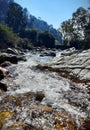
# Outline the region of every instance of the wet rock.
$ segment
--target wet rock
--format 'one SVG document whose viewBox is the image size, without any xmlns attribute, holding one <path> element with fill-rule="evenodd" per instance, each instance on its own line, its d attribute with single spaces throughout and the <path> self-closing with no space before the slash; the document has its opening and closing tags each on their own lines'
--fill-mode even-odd
<svg viewBox="0 0 90 130">
<path fill-rule="evenodd" d="M 0 80 L 1 80 L 6 76 L 10 73 L 9 72 L 7 69 L 0 67 Z"/>
<path fill-rule="evenodd" d="M 17 56 L 18 61 L 26 61 L 26 59 L 25 55 L 20 55 L 22 56 Z"/>
<path fill-rule="evenodd" d="M 10 111 L 0 111 L 0 130 L 2 130 L 2 129 L 6 122 L 6 119 L 12 116 L 13 113 Z"/>
<path fill-rule="evenodd" d="M 11 62 L 7 61 L 3 62 L 0 66 L 2 67 L 6 67 L 11 65 Z"/>
<path fill-rule="evenodd" d="M 8 61 L 12 63 L 17 64 L 18 60 L 17 56 L 15 55 L 4 53 L 3 52 L 0 56 L 0 64 L 6 61 Z"/>
<path fill-rule="evenodd" d="M 82 125 L 83 126 L 80 126 L 79 130 L 90 130 L 90 120 L 88 119 L 84 121 Z"/>
<path fill-rule="evenodd" d="M 3 83 L 0 82 L 0 89 L 4 91 L 7 91 L 7 85 Z"/>
<path fill-rule="evenodd" d="M 56 55 L 56 53 L 52 51 L 45 51 L 43 52 L 39 55 L 43 57 L 44 56 L 50 56 L 55 57 Z"/>
<path fill-rule="evenodd" d="M 78 77 L 82 82 L 90 82 L 90 49 L 88 50 L 81 51 L 77 51 L 72 48 L 70 51 L 70 49 L 62 52 L 61 55 L 54 58 L 53 59 L 53 60 L 47 63 L 43 64 L 41 64 L 42 68 L 47 68 L 45 67 L 49 68 L 50 71 L 50 68 L 55 71 L 56 68 L 56 71 L 60 72 L 60 74 L 63 74 L 63 72 L 69 73 L 68 74 L 67 78 L 68 77 L 72 77 L 69 79 L 72 79 L 76 77 L 77 77 L 76 80 L 75 78 L 76 82 Z"/>
<path fill-rule="evenodd" d="M 50 54 L 46 55 L 49 56 L 55 57 L 56 55 L 56 53 L 52 51 L 48 53 Z"/>
<path fill-rule="evenodd" d="M 5 51 L 10 54 L 17 55 L 18 53 L 19 52 L 14 49 L 10 48 L 9 48 Z"/>
<path fill-rule="evenodd" d="M 21 55 L 16 55 L 4 53 L 3 52 L 0 56 L 0 64 L 1 64 L 6 61 L 8 61 L 14 64 L 17 64 L 19 60 L 20 61 L 26 61 L 26 60 L 25 56 Z"/>
<path fill-rule="evenodd" d="M 38 92 L 40 91 L 36 92 L 35 96 L 35 100 L 38 101 L 40 101 L 41 102 L 45 96 L 46 95 L 42 92 Z"/>
<path fill-rule="evenodd" d="M 41 128 L 40 126 L 39 128 L 34 126 L 31 124 L 25 124 L 24 130 L 43 130 L 42 126 Z"/>
<path fill-rule="evenodd" d="M 75 53 L 76 52 L 78 51 L 73 47 L 72 48 L 64 50 L 61 54 L 61 55 L 65 56 L 69 56 Z"/>
</svg>

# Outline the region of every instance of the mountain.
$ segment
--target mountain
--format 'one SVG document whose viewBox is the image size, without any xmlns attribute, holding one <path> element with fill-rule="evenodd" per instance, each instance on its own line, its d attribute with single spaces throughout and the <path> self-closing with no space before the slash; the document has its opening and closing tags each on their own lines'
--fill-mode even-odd
<svg viewBox="0 0 90 130">
<path fill-rule="evenodd" d="M 27 22 L 27 27 L 33 29 L 31 28 L 35 28 L 42 32 L 47 31 L 49 31 L 51 34 L 52 32 L 52 34 L 55 38 L 57 42 L 57 43 L 61 43 L 62 41 L 61 37 L 58 31 L 54 28 L 53 27 L 52 25 L 48 25 L 48 23 L 46 21 L 42 20 L 39 18 L 37 18 L 29 13 L 27 8 L 22 8 L 21 5 L 17 4 L 19 5 L 16 6 L 18 10 L 18 7 L 20 7 L 23 13 L 24 18 Z M 8 17 L 6 16 L 9 14 L 8 11 L 10 8 L 10 4 L 13 3 L 15 4 L 14 0 L 0 0 L 0 23 L 8 24 L 6 22 Z M 13 15 L 14 16 L 15 16 L 16 19 L 19 19 L 17 18 L 18 14 L 17 16 L 18 13 L 16 13 L 16 17 L 15 14 L 12 14 L 14 12 L 11 11 L 10 15 L 11 17 L 11 13 L 13 18 L 11 19 L 14 19 Z M 10 21 L 10 23 L 15 23 L 15 21 L 13 22 Z M 18 24 L 17 22 L 16 26 Z M 10 27 L 14 28 L 11 26 L 10 26 Z M 15 32 L 15 29 L 14 30 Z"/>
<path fill-rule="evenodd" d="M 30 28 L 35 28 L 43 32 L 44 31 L 48 31 L 53 34 L 53 35 L 58 42 L 61 43 L 62 41 L 62 39 L 58 31 L 54 28 L 53 27 L 52 25 L 48 25 L 48 23 L 43 20 L 39 19 L 41 18 L 36 18 L 35 16 L 31 15 L 29 17 L 27 26 Z"/>
<path fill-rule="evenodd" d="M 11 0 L 0 0 L 0 23 L 5 23 L 5 20 L 7 16 L 7 11 L 10 4 L 11 3 L 15 1 Z"/>
</svg>

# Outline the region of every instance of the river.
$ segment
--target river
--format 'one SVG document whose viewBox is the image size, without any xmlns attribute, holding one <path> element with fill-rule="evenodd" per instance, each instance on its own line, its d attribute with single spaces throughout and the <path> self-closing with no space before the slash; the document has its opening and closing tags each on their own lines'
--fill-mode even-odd
<svg viewBox="0 0 90 130">
<path fill-rule="evenodd" d="M 49 72 L 48 70 L 42 71 L 36 68 L 37 65 L 52 60 L 52 57 L 46 57 L 48 56 L 42 57 L 40 57 L 40 53 L 37 52 L 36 54 L 28 53 L 26 55 L 27 61 L 25 62 L 20 62 L 16 65 L 12 65 L 11 67 L 8 67 L 11 77 L 12 75 L 13 80 L 14 81 L 9 84 L 9 93 L 13 95 L 16 94 L 21 94 L 29 92 L 42 92 L 46 95 L 45 96 L 41 102 L 40 104 L 42 105 L 49 106 L 58 111 L 62 110 L 73 116 L 75 118 L 76 122 L 78 125 L 79 127 L 80 123 L 79 121 L 82 117 L 83 119 L 87 117 L 88 117 L 89 107 L 89 96 L 86 91 L 85 86 L 84 84 L 77 84 L 65 78 L 61 77 L 58 73 L 54 72 Z M 60 56 L 58 53 L 57 56 Z"/>
</svg>

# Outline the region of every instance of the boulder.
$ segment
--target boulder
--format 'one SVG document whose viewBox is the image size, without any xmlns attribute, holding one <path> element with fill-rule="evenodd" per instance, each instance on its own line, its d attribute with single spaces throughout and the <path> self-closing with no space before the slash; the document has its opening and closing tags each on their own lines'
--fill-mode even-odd
<svg viewBox="0 0 90 130">
<path fill-rule="evenodd" d="M 1 64 L 6 61 L 8 61 L 14 64 L 17 64 L 19 60 L 20 61 L 23 60 L 21 61 L 26 61 L 26 60 L 25 56 L 21 55 L 20 56 L 18 55 L 9 54 L 5 53 L 2 53 L 0 56 L 0 64 Z"/>
<path fill-rule="evenodd" d="M 0 89 L 4 91 L 7 91 L 7 85 L 5 83 L 1 83 L 0 81 Z"/>
<path fill-rule="evenodd" d="M 53 52 L 51 52 L 47 55 L 50 56 L 55 57 L 56 55 L 56 53 L 52 51 Z"/>
<path fill-rule="evenodd" d="M 10 73 L 9 72 L 7 69 L 0 67 L 0 80 L 1 80 L 6 76 Z"/>
<path fill-rule="evenodd" d="M 9 54 L 17 55 L 18 53 L 19 52 L 14 49 L 10 48 L 9 47 L 6 51 L 6 53 L 11 53 Z"/>
<path fill-rule="evenodd" d="M 72 79 L 73 75 L 76 80 L 75 76 L 79 78 L 80 80 L 85 81 L 85 80 L 89 82 L 90 82 L 90 49 L 88 50 L 78 51 L 73 48 L 71 49 L 62 51 L 61 53 L 62 54 L 52 59 L 52 61 L 49 61 L 51 62 L 41 64 L 39 68 L 49 68 L 47 69 L 54 71 L 52 70 L 59 72 L 64 73 L 62 72 L 66 73 L 65 72 L 67 73 L 68 71 L 69 76 L 66 77 L 72 76 L 71 77 Z"/>
<path fill-rule="evenodd" d="M 6 67 L 11 65 L 11 62 L 7 61 L 6 61 L 2 63 L 1 64 L 0 66 L 2 67 Z"/>
<path fill-rule="evenodd" d="M 0 64 L 6 61 L 8 61 L 15 64 L 18 62 L 18 59 L 16 55 L 9 54 L 5 53 L 2 53 L 0 56 Z"/>
<path fill-rule="evenodd" d="M 79 130 L 90 130 L 90 119 L 88 119 L 84 121 L 82 125 L 83 126 L 80 126 Z"/>
<path fill-rule="evenodd" d="M 78 51 L 73 47 L 68 49 L 67 49 L 63 51 L 62 51 L 61 55 L 68 56 L 69 56 L 75 53 L 76 52 Z"/>
<path fill-rule="evenodd" d="M 43 56 L 41 57 L 46 56 L 50 56 L 55 57 L 56 55 L 56 53 L 52 51 L 45 51 L 43 52 L 42 52 L 40 56 Z"/>
</svg>

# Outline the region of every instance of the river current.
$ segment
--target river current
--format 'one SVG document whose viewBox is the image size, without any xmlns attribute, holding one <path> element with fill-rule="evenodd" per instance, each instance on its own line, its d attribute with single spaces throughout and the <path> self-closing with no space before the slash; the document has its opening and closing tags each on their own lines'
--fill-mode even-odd
<svg viewBox="0 0 90 130">
<path fill-rule="evenodd" d="M 54 108 L 59 109 L 63 109 L 77 116 L 84 117 L 88 116 L 87 115 L 86 111 L 81 109 L 82 106 L 83 108 L 83 105 L 87 106 L 86 110 L 87 108 L 88 110 L 88 102 L 87 98 L 88 96 L 85 89 L 83 84 L 78 84 L 74 83 L 71 81 L 62 77 L 55 72 L 49 72 L 48 70 L 44 71 L 41 71 L 36 68 L 36 65 L 52 60 L 52 57 L 40 57 L 39 53 L 34 54 L 30 53 L 26 54 L 27 60 L 26 62 L 19 62 L 18 65 L 14 65 L 10 67 L 9 68 L 10 72 L 12 69 L 12 72 L 11 73 L 14 78 L 13 83 L 16 87 L 12 88 L 10 88 L 12 92 L 13 93 L 17 93 L 34 92 L 41 91 L 45 94 L 45 98 L 42 100 L 41 104 L 51 106 Z M 59 56 L 59 55 L 60 54 L 56 55 Z"/>
</svg>

